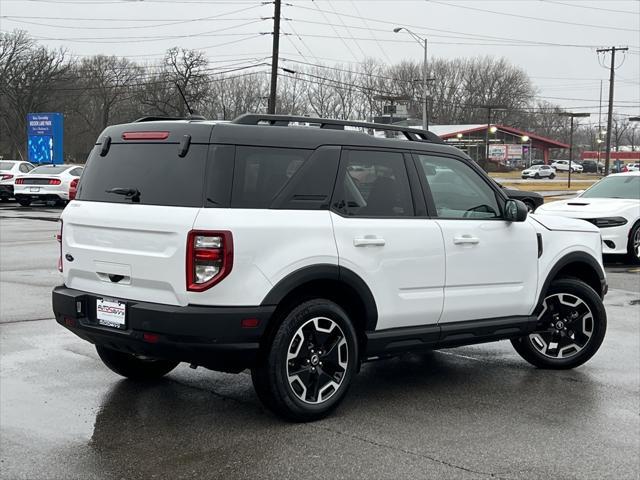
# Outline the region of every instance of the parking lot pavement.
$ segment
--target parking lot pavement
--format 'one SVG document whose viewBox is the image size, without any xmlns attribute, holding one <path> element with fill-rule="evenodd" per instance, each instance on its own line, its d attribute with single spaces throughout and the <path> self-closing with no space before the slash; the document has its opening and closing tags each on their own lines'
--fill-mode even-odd
<svg viewBox="0 0 640 480">
<path fill-rule="evenodd" d="M 584 366 L 570 371 L 546 371 L 533 368 L 517 356 L 508 341 L 407 356 L 364 365 L 343 405 L 328 420 L 302 425 L 284 423 L 265 411 L 252 390 L 249 374 L 230 375 L 180 366 L 159 383 L 137 384 L 121 379 L 102 366 L 93 348 L 48 319 L 49 292 L 56 280 L 57 245 L 52 237 L 56 222 L 12 217 L 0 207 L 2 286 L 2 322 L 8 314 L 14 319 L 0 325 L 0 478 L 81 479 L 194 478 L 477 478 L 536 479 L 540 478 L 637 479 L 640 474 L 640 419 L 638 415 L 640 379 L 640 295 L 638 270 L 619 264 L 607 268 L 612 289 L 607 297 L 608 332 L 600 352 Z M 15 216 L 56 215 L 32 210 Z"/>
</svg>

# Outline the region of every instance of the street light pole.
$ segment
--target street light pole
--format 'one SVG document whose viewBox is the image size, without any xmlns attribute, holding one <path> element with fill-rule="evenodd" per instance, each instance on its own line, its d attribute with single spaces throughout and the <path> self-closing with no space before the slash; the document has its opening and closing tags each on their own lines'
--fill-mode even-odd
<svg viewBox="0 0 640 480">
<path fill-rule="evenodd" d="M 405 27 L 397 27 L 392 30 L 396 33 L 404 30 L 412 36 L 424 49 L 423 70 L 423 102 L 422 126 L 425 131 L 429 129 L 429 92 L 428 83 L 430 79 L 428 77 L 428 41 L 426 37 L 422 38 L 407 28 Z"/>
<path fill-rule="evenodd" d="M 589 117 L 591 113 L 580 113 L 564 112 L 559 113 L 560 116 L 570 117 L 570 138 L 569 159 L 568 182 L 567 188 L 571 188 L 572 159 L 573 161 L 573 142 L 574 122 L 574 118 Z"/>
</svg>

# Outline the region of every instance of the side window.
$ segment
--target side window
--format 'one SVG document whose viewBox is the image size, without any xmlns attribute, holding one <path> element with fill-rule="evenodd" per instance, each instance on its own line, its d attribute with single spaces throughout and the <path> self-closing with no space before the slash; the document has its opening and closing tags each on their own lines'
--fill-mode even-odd
<svg viewBox="0 0 640 480">
<path fill-rule="evenodd" d="M 309 150 L 265 147 L 237 147 L 236 152 L 232 194 L 231 201 L 231 207 L 242 208 L 269 208 L 273 200 L 294 175 L 310 154 Z"/>
<path fill-rule="evenodd" d="M 82 172 L 83 169 L 80 167 L 73 169 L 69 172 L 70 174 L 70 175 L 78 177 L 81 176 Z"/>
<path fill-rule="evenodd" d="M 19 168 L 20 172 L 24 173 L 28 173 L 31 169 L 27 166 L 29 165 L 22 163 L 24 164 L 20 164 Z"/>
<path fill-rule="evenodd" d="M 421 173 L 425 176 L 433 198 L 438 217 L 456 219 L 460 218 L 477 219 L 500 218 L 501 214 L 496 194 L 492 188 L 486 183 L 474 169 L 462 161 L 451 158 L 420 154 L 416 155 Z"/>
<path fill-rule="evenodd" d="M 346 215 L 366 217 L 405 217 L 414 215 L 414 211 L 408 177 L 404 162 L 404 158 L 401 153 L 391 152 L 356 150 L 344 150 L 342 156 L 341 163 L 332 204 L 334 209 Z"/>
</svg>

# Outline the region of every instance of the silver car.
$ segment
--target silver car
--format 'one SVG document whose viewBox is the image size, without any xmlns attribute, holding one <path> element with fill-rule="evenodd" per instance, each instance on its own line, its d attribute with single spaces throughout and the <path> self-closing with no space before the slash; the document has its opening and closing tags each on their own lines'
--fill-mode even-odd
<svg viewBox="0 0 640 480">
<path fill-rule="evenodd" d="M 534 165 L 522 171 L 521 175 L 523 179 L 530 178 L 540 179 L 541 178 L 548 178 L 552 179 L 555 178 L 555 172 L 554 168 L 548 165 Z"/>
</svg>

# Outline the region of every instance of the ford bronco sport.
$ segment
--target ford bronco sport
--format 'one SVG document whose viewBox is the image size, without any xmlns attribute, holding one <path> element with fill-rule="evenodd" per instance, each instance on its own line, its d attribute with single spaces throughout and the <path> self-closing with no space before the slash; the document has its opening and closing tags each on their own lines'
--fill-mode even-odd
<svg viewBox="0 0 640 480">
<path fill-rule="evenodd" d="M 525 204 L 509 198 L 470 158 L 429 132 L 396 126 L 286 116 L 244 115 L 229 123 L 184 119 L 143 118 L 133 123 L 108 127 L 98 138 L 79 183 L 76 197 L 61 214 L 59 267 L 65 283 L 52 292 L 56 321 L 95 346 L 100 357 L 112 371 L 135 380 L 160 378 L 182 362 L 230 373 L 250 369 L 256 392 L 265 405 L 288 420 L 307 421 L 323 417 L 339 404 L 363 362 L 412 351 L 444 348 L 508 339 L 523 358 L 539 368 L 566 369 L 581 365 L 596 353 L 605 335 L 606 315 L 602 300 L 607 288 L 601 257 L 601 238 L 597 227 L 583 221 L 560 217 L 527 215 Z"/>
</svg>

